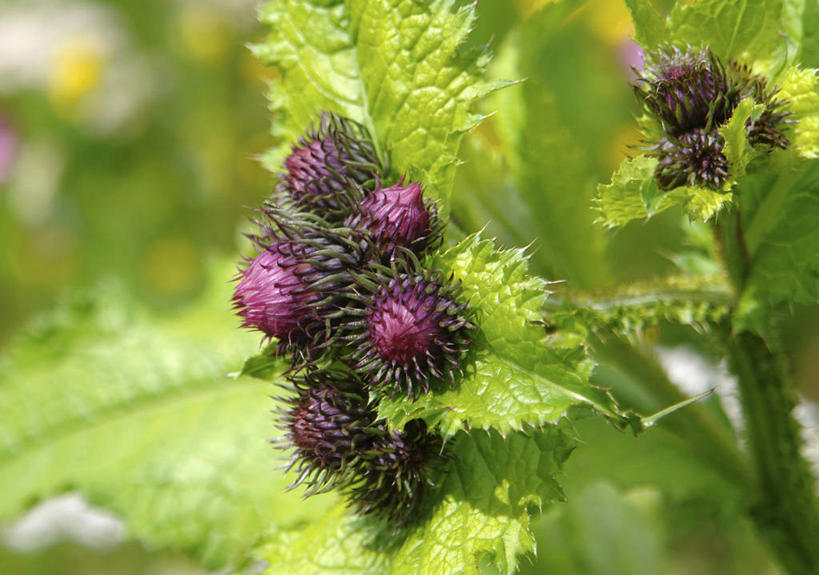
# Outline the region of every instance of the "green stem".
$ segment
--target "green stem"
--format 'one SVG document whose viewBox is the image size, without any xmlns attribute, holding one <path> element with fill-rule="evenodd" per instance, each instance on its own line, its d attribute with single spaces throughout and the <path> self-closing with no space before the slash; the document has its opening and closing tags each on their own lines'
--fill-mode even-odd
<svg viewBox="0 0 819 575">
<path fill-rule="evenodd" d="M 758 485 L 758 497 L 751 508 L 751 514 L 759 530 L 768 541 L 786 568 L 793 574 L 819 573 L 819 511 L 814 493 L 814 481 L 808 465 L 800 453 L 799 423 L 792 416 L 795 400 L 783 364 L 762 338 L 755 334 L 746 331 L 727 338 L 730 364 L 739 381 L 740 396 L 746 422 L 747 438 L 756 473 Z"/>
<path fill-rule="evenodd" d="M 756 476 L 756 498 L 750 510 L 758 530 L 768 542 L 784 566 L 793 574 L 819 573 L 819 510 L 814 492 L 814 481 L 808 465 L 800 453 L 799 423 L 793 418 L 792 412 L 795 405 L 795 394 L 790 384 L 782 357 L 760 336 L 749 331 L 724 334 L 730 365 L 738 379 L 740 398 L 743 408 L 749 450 Z M 750 269 L 750 260 L 746 245 L 740 212 L 734 209 L 713 225 L 717 250 L 733 287 L 735 302 L 741 298 Z"/>
</svg>

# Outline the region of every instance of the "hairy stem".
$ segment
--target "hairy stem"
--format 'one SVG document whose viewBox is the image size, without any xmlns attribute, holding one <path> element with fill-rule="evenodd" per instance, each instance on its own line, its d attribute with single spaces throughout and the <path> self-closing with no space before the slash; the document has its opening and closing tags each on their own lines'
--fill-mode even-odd
<svg viewBox="0 0 819 575">
<path fill-rule="evenodd" d="M 758 481 L 758 499 L 753 503 L 751 514 L 757 526 L 788 570 L 795 574 L 819 573 L 819 511 L 814 493 L 814 481 L 807 463 L 800 455 L 799 423 L 792 416 L 795 399 L 782 362 L 761 337 L 746 331 L 727 338 L 730 364 L 739 381 L 740 395 L 746 422 L 747 437 Z"/>
<path fill-rule="evenodd" d="M 749 331 L 724 333 L 730 366 L 738 379 L 741 400 L 746 424 L 748 445 L 756 477 L 756 500 L 752 503 L 751 514 L 758 529 L 786 568 L 793 574 L 819 573 L 819 510 L 814 492 L 814 480 L 807 463 L 800 454 L 800 425 L 791 415 L 795 404 L 795 394 L 791 386 L 782 356 L 760 336 Z M 741 213 L 734 209 L 712 226 L 717 250 L 733 287 L 735 302 L 741 297 L 750 268 L 750 260 L 743 232 Z"/>
</svg>

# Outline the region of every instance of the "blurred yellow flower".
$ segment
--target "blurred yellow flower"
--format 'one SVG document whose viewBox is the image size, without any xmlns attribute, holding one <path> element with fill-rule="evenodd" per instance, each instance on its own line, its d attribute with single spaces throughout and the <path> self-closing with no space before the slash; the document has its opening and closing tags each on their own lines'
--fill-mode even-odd
<svg viewBox="0 0 819 575">
<path fill-rule="evenodd" d="M 96 42 L 83 37 L 74 36 L 67 39 L 55 52 L 49 78 L 49 95 L 58 107 L 71 107 L 84 96 L 95 89 L 100 84 L 105 65 L 106 56 Z"/>
</svg>

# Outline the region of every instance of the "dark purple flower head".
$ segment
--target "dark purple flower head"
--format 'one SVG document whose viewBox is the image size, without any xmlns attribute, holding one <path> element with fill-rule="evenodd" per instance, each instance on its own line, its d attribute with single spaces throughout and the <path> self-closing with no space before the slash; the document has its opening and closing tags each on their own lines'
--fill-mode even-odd
<svg viewBox="0 0 819 575">
<path fill-rule="evenodd" d="M 715 131 L 694 130 L 677 138 L 664 138 L 657 147 L 655 153 L 659 160 L 655 173 L 655 179 L 660 189 L 667 190 L 686 185 L 719 189 L 728 177 L 728 161 L 723 153 L 724 139 Z"/>
<path fill-rule="evenodd" d="M 724 67 L 718 58 L 706 47 L 697 51 L 690 47 L 683 51 L 674 46 L 667 46 L 647 54 L 646 69 L 638 79 L 637 92 L 647 107 L 661 122 L 666 133 L 675 137 L 695 129 L 710 129 L 726 121 L 740 100 L 739 90 L 731 83 Z"/>
<path fill-rule="evenodd" d="M 362 298 L 363 309 L 349 310 L 351 316 L 359 315 L 362 320 L 349 323 L 353 368 L 372 388 L 390 394 L 401 393 L 413 398 L 428 391 L 433 382 L 446 379 L 453 385 L 455 375 L 462 372 L 461 362 L 471 343 L 470 332 L 476 328 L 470 319 L 470 311 L 467 303 L 458 301 L 459 287 L 441 279 L 437 273 L 398 273 L 394 275 L 383 275 L 373 282 L 363 282 L 361 287 L 367 292 Z"/>
<path fill-rule="evenodd" d="M 383 256 L 388 259 L 393 259 L 398 248 L 407 248 L 420 256 L 442 236 L 442 229 L 434 204 L 423 201 L 423 189 L 419 183 L 411 182 L 405 187 L 403 178 L 395 186 L 377 189 L 364 198 L 352 213 L 347 217 L 346 224 L 350 228 L 366 230 L 371 233 L 375 242 Z"/>
<path fill-rule="evenodd" d="M 372 140 L 364 127 L 353 121 L 324 111 L 321 117 L 318 128 L 313 130 L 295 146 L 284 162 L 284 171 L 280 177 L 279 191 L 302 208 L 316 211 L 326 215 L 343 212 L 347 204 L 345 197 L 351 187 L 359 186 L 370 187 L 375 175 L 381 168 Z"/>
<path fill-rule="evenodd" d="M 411 420 L 403 430 L 390 432 L 384 430 L 379 438 L 374 441 L 371 449 L 363 453 L 355 465 L 358 479 L 348 491 L 348 501 L 360 515 L 371 515 L 393 524 L 398 529 L 416 517 L 427 487 L 433 485 L 431 474 L 442 467 L 451 457 L 444 449 L 444 443 L 440 435 L 428 431 L 425 423 L 421 420 Z"/>
<path fill-rule="evenodd" d="M 376 414 L 368 405 L 367 395 L 360 384 L 350 377 L 340 373 L 318 372 L 302 376 L 295 384 L 297 395 L 286 400 L 290 405 L 289 409 L 282 412 L 283 418 L 279 426 L 285 433 L 285 440 L 279 443 L 283 448 L 293 449 L 288 469 L 295 469 L 298 475 L 291 487 L 304 483 L 310 487 L 308 494 L 319 492 L 352 479 L 355 473 L 350 466 L 362 453 L 371 451 L 374 441 L 381 436 L 381 428 L 374 426 Z"/>
<path fill-rule="evenodd" d="M 764 104 L 765 108 L 762 113 L 756 120 L 750 119 L 746 122 L 746 130 L 748 134 L 748 141 L 753 145 L 764 145 L 771 148 L 776 147 L 786 149 L 790 143 L 784 132 L 786 124 L 791 123 L 789 111 L 783 109 L 787 102 L 776 98 L 779 89 L 768 90 L 766 78 L 752 72 L 748 66 L 732 60 L 727 67 L 734 83 L 739 86 L 743 97 L 753 98 L 755 104 Z"/>
</svg>

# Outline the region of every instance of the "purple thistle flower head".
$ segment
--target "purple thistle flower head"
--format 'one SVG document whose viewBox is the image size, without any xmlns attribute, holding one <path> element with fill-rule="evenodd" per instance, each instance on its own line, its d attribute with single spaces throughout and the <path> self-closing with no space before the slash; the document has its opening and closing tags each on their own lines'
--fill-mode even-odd
<svg viewBox="0 0 819 575">
<path fill-rule="evenodd" d="M 375 390 L 384 390 L 391 395 L 401 393 L 413 398 L 428 391 L 435 380 L 447 380 L 453 385 L 455 375 L 462 372 L 461 362 L 471 343 L 470 332 L 476 328 L 470 319 L 470 311 L 466 303 L 458 301 L 459 287 L 441 279 L 437 273 L 399 273 L 393 276 L 384 275 L 371 283 L 364 281 L 361 286 L 370 292 L 361 298 L 365 306 L 362 310 L 347 310 L 350 316 L 362 316 L 362 320 L 349 322 L 353 369 Z"/>
<path fill-rule="evenodd" d="M 655 179 L 660 189 L 667 190 L 684 185 L 706 187 L 718 190 L 728 177 L 728 161 L 723 153 L 724 139 L 715 131 L 694 130 L 677 138 L 663 138 L 656 148 L 655 155 L 660 159 L 655 171 Z"/>
<path fill-rule="evenodd" d="M 316 372 L 301 377 L 295 384 L 297 395 L 288 399 L 289 409 L 283 412 L 283 419 L 280 426 L 285 433 L 285 439 L 278 444 L 282 447 L 293 450 L 288 470 L 295 469 L 298 475 L 291 487 L 305 483 L 309 486 L 308 495 L 323 491 L 333 486 L 350 480 L 350 463 L 359 458 L 361 453 L 370 451 L 375 440 L 381 436 L 381 428 L 373 425 L 376 418 L 375 412 L 368 406 L 367 394 L 359 384 L 349 377 L 339 373 Z"/>
<path fill-rule="evenodd" d="M 256 256 L 244 270 L 240 271 L 239 282 L 234 291 L 233 302 L 238 315 L 243 318 L 243 327 L 259 330 L 267 336 L 291 342 L 302 330 L 304 320 L 308 317 L 310 310 L 309 304 L 317 297 L 310 292 L 309 282 L 304 273 L 310 267 L 300 263 L 292 242 L 280 241 Z"/>
<path fill-rule="evenodd" d="M 364 127 L 353 121 L 324 111 L 321 117 L 318 128 L 314 128 L 295 146 L 284 162 L 284 171 L 280 177 L 279 191 L 302 208 L 320 212 L 324 215 L 343 212 L 348 204 L 344 199 L 351 187 L 357 186 L 369 187 L 374 180 L 374 176 L 381 168 L 372 140 Z"/>
<path fill-rule="evenodd" d="M 443 227 L 439 222 L 434 204 L 423 201 L 423 189 L 418 182 L 410 182 L 407 186 L 403 186 L 403 177 L 395 186 L 377 189 L 365 197 L 351 214 L 347 218 L 345 223 L 349 228 L 366 230 L 372 234 L 373 238 L 381 253 L 387 259 L 393 259 L 398 248 L 406 248 L 420 255 L 441 238 Z"/>
<path fill-rule="evenodd" d="M 355 465 L 358 478 L 348 490 L 348 502 L 360 515 L 371 515 L 393 524 L 396 529 L 403 526 L 417 516 L 427 487 L 433 485 L 431 475 L 452 458 L 444 449 L 444 442 L 440 435 L 428 431 L 425 423 L 421 420 L 412 420 L 401 430 L 390 432 L 384 428 L 379 438 L 374 441 L 371 449 L 363 454 Z"/>
<path fill-rule="evenodd" d="M 239 282 L 234 291 L 234 307 L 244 320 L 243 326 L 260 330 L 268 337 L 279 338 L 277 353 L 292 352 L 292 368 L 302 367 L 319 360 L 330 351 L 340 319 L 339 310 L 349 303 L 354 282 L 353 274 L 374 258 L 374 247 L 366 234 L 344 228 L 333 228 L 319 217 L 309 213 L 290 213 L 268 202 L 261 211 L 264 216 L 255 222 L 259 229 L 257 235 L 249 235 L 261 252 L 238 276 Z"/>
<path fill-rule="evenodd" d="M 753 145 L 764 145 L 770 148 L 777 147 L 786 149 L 790 143 L 784 132 L 785 126 L 792 122 L 789 118 L 790 112 L 782 108 L 788 103 L 775 97 L 779 89 L 768 90 L 766 78 L 752 72 L 748 66 L 732 60 L 728 65 L 729 72 L 734 83 L 740 87 L 743 97 L 753 98 L 756 104 L 764 104 L 764 111 L 756 120 L 750 119 L 746 122 L 746 129 L 748 136 L 748 141 Z"/>
<path fill-rule="evenodd" d="M 646 69 L 638 79 L 637 92 L 647 107 L 662 122 L 665 132 L 675 137 L 695 129 L 709 129 L 725 122 L 740 100 L 739 90 L 731 81 L 722 63 L 707 47 L 696 51 L 689 46 L 684 52 L 672 45 L 647 54 Z"/>
</svg>

